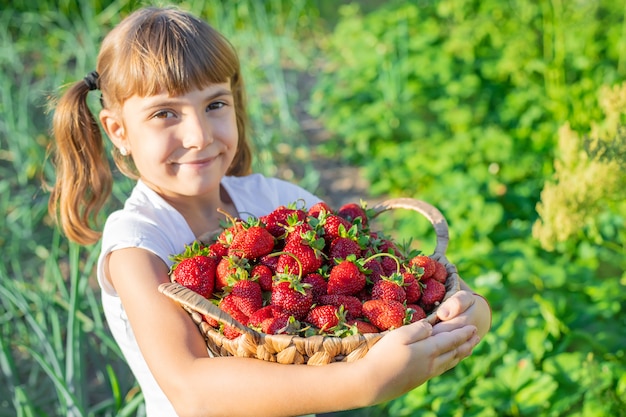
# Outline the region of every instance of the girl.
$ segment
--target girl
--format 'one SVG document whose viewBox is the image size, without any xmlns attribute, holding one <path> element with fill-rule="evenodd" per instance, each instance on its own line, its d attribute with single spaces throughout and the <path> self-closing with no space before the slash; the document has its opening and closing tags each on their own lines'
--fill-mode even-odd
<svg viewBox="0 0 626 417">
<path fill-rule="evenodd" d="M 209 357 L 200 331 L 182 308 L 157 291 L 158 285 L 169 281 L 170 256 L 205 233 L 217 229 L 223 217 L 217 209 L 236 217 L 243 213 L 258 217 L 295 200 L 304 200 L 309 207 L 320 199 L 290 183 L 250 173 L 251 155 L 246 134 L 246 113 L 243 86 L 238 59 L 231 45 L 207 23 L 174 8 L 144 8 L 129 16 L 104 39 L 97 63 L 97 70 L 71 86 L 58 102 L 53 121 L 56 150 L 57 180 L 50 199 L 50 211 L 59 217 L 62 228 L 69 238 L 84 245 L 103 240 L 97 270 L 105 314 L 112 332 L 144 393 L 148 416 L 261 415 L 285 416 L 364 407 L 392 399 L 455 366 L 469 354 L 490 326 L 490 312 L 486 301 L 470 292 L 466 286 L 439 309 L 440 324 L 415 323 L 393 331 L 379 341 L 364 358 L 352 363 L 335 363 L 319 367 L 275 364 L 256 359 Z M 100 90 L 102 107 L 98 119 L 113 145 L 113 157 L 120 171 L 138 181 L 123 208 L 108 217 L 101 237 L 91 224 L 110 194 L 112 179 L 98 125 L 85 102 L 90 90 Z"/>
</svg>

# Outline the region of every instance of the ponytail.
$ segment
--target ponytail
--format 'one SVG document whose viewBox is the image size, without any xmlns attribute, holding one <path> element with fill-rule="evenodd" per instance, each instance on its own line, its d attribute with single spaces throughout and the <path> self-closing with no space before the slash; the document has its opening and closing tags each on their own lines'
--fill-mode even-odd
<svg viewBox="0 0 626 417">
<path fill-rule="evenodd" d="M 110 195 L 112 187 L 112 174 L 106 157 L 104 143 L 98 123 L 88 107 L 87 94 L 94 88 L 82 80 L 72 85 L 58 101 L 53 118 L 53 135 L 55 139 L 54 154 L 54 163 L 57 175 L 49 202 L 49 212 L 57 221 L 68 238 L 80 244 L 92 244 L 98 241 L 101 235 L 96 229 L 96 216 Z"/>
</svg>

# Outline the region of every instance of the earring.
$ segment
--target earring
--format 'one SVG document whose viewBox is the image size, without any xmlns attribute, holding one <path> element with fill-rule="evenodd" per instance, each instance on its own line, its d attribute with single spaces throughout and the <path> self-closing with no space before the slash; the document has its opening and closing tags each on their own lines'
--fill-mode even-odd
<svg viewBox="0 0 626 417">
<path fill-rule="evenodd" d="M 123 146 L 119 148 L 119 151 L 122 156 L 127 156 L 128 154 L 128 153 L 127 149 Z"/>
</svg>

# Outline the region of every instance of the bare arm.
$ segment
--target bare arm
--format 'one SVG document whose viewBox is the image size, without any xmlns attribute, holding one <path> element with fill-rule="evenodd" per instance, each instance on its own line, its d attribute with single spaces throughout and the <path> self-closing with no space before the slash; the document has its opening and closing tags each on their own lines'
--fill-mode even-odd
<svg viewBox="0 0 626 417">
<path fill-rule="evenodd" d="M 456 326 L 455 330 L 430 337 L 433 328 L 428 324 L 420 322 L 394 330 L 380 340 L 363 359 L 350 363 L 334 363 L 322 366 L 281 365 L 256 359 L 234 358 L 208 358 L 205 342 L 195 324 L 181 307 L 157 291 L 158 284 L 169 281 L 166 265 L 154 255 L 142 249 L 125 249 L 111 253 L 108 262 L 108 274 L 121 299 L 142 352 L 154 376 L 180 415 L 283 416 L 333 411 L 368 406 L 396 397 L 455 366 L 459 361 L 470 354 L 478 339 L 475 326 Z"/>
</svg>

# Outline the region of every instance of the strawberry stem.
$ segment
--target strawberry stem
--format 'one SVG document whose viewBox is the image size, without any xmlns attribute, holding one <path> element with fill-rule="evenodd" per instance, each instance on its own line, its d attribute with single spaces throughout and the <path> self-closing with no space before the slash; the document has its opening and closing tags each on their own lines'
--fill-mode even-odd
<svg viewBox="0 0 626 417">
<path fill-rule="evenodd" d="M 400 263 L 399 258 L 390 253 L 385 252 L 381 252 L 372 255 L 364 260 L 363 263 L 364 264 L 378 257 L 384 256 L 391 257 L 396 263 L 397 267 L 396 271 L 399 275 L 400 271 Z"/>
</svg>

